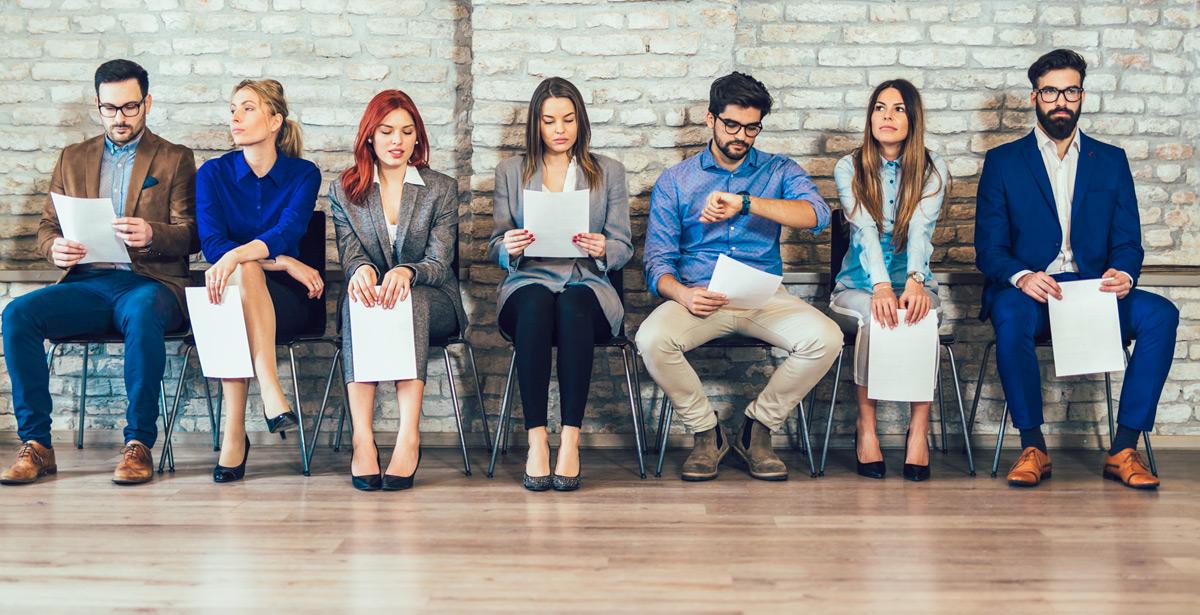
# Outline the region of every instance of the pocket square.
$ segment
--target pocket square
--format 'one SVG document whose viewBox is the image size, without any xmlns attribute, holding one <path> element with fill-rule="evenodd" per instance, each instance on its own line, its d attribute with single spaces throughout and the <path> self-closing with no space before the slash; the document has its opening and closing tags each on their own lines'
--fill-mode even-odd
<svg viewBox="0 0 1200 615">
<path fill-rule="evenodd" d="M 142 185 L 143 190 L 154 186 L 158 184 L 159 182 L 155 177 L 148 175 Z"/>
</svg>

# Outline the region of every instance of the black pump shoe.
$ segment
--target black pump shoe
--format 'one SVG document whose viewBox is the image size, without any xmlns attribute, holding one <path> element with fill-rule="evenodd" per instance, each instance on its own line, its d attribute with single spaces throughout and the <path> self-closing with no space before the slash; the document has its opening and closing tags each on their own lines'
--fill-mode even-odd
<svg viewBox="0 0 1200 615">
<path fill-rule="evenodd" d="M 214 468 L 213 473 L 213 481 L 219 483 L 225 483 L 237 481 L 244 478 L 248 455 L 250 448 L 250 441 L 247 434 L 245 441 L 245 449 L 243 459 L 238 467 L 229 467 L 223 466 L 218 463 Z"/>
<path fill-rule="evenodd" d="M 381 472 L 375 472 L 377 473 L 359 476 L 351 475 L 353 488 L 363 491 L 379 491 L 382 487 L 382 481 Z M 381 468 L 379 453 L 377 444 L 375 444 L 376 451 L 377 467 Z"/>
<path fill-rule="evenodd" d="M 856 429 L 854 440 L 854 445 L 856 461 L 856 472 L 861 476 L 874 479 L 883 479 L 886 474 L 886 466 L 884 460 L 864 463 L 858 460 L 857 451 L 858 434 Z"/>
<path fill-rule="evenodd" d="M 408 476 L 397 476 L 384 473 L 382 476 L 382 491 L 395 491 L 406 490 L 412 488 L 415 480 L 415 476 L 420 464 L 422 453 L 419 448 L 418 453 L 418 460 L 412 474 Z"/>
<path fill-rule="evenodd" d="M 922 482 L 930 479 L 931 474 L 929 465 L 918 465 L 905 462 L 903 465 L 903 477 L 907 480 L 914 482 Z M 905 451 L 905 457 L 907 460 L 908 440 L 910 432 L 906 432 Z"/>
<path fill-rule="evenodd" d="M 293 410 L 289 410 L 273 418 L 268 418 L 264 412 L 264 419 L 269 432 L 273 433 L 293 427 L 297 427 L 299 423 L 297 414 Z"/>
</svg>

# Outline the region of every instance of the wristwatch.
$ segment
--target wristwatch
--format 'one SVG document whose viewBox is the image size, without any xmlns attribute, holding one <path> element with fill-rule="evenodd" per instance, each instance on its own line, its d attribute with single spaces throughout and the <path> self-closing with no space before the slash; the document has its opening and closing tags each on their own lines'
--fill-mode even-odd
<svg viewBox="0 0 1200 615">
<path fill-rule="evenodd" d="M 751 198 L 748 192 L 743 191 L 738 193 L 742 196 L 742 208 L 740 214 L 743 215 L 749 215 L 751 206 Z"/>
<path fill-rule="evenodd" d="M 918 272 L 914 271 L 909 274 L 909 278 L 919 283 L 920 284 L 924 284 L 926 277 L 923 272 Z"/>
</svg>

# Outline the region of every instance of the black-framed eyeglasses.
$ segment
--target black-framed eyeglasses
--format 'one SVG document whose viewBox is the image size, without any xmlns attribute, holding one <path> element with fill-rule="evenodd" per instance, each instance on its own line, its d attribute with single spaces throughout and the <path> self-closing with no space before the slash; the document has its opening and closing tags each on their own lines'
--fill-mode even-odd
<svg viewBox="0 0 1200 615">
<path fill-rule="evenodd" d="M 729 135 L 735 135 L 744 128 L 746 136 L 751 137 L 757 136 L 763 129 L 763 124 L 759 122 L 748 124 L 744 124 L 731 120 L 723 118 L 719 115 L 715 116 L 724 126 L 725 132 Z"/>
<path fill-rule="evenodd" d="M 1084 89 L 1078 86 L 1074 86 L 1061 90 L 1054 87 L 1046 86 L 1035 91 L 1043 103 L 1051 104 L 1057 102 L 1060 96 L 1064 97 L 1067 102 L 1078 102 L 1081 98 Z"/>
<path fill-rule="evenodd" d="M 144 97 L 138 101 L 128 103 L 118 107 L 118 106 L 107 104 L 103 104 L 97 105 L 101 115 L 108 118 L 116 117 L 118 110 L 125 117 L 135 117 L 139 112 L 146 98 Z"/>
</svg>

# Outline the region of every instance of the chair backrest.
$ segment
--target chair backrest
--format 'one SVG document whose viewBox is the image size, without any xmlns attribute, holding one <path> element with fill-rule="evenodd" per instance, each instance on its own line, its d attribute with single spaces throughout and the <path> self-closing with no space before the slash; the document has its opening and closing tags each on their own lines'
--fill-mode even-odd
<svg viewBox="0 0 1200 615">
<path fill-rule="evenodd" d="M 850 238 L 850 231 L 849 224 L 843 209 L 839 208 L 832 211 L 830 228 L 831 234 L 831 247 L 829 269 L 830 276 L 829 285 L 831 295 L 836 282 L 836 278 L 840 274 L 845 256 L 849 250 Z"/>
</svg>

